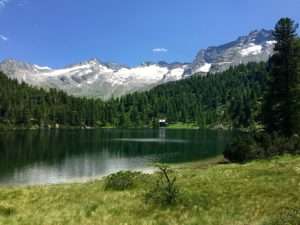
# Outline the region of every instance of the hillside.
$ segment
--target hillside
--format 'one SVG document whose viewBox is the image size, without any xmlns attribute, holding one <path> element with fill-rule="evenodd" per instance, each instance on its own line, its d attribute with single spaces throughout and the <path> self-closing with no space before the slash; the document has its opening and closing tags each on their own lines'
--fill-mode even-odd
<svg viewBox="0 0 300 225">
<path fill-rule="evenodd" d="M 71 97 L 63 92 L 52 89 L 48 91 L 31 87 L 24 83 L 20 84 L 16 81 L 8 79 L 4 74 L 0 74 L 0 125 L 7 128 L 20 127 L 26 128 L 61 127 L 102 127 L 106 126 L 115 127 L 155 127 L 159 118 L 166 118 L 171 123 L 195 123 L 200 127 L 214 127 L 219 126 L 240 128 L 254 125 L 259 121 L 260 103 L 266 81 L 266 66 L 263 62 L 259 64 L 253 63 L 246 65 L 241 65 L 218 74 L 211 74 L 205 77 L 196 76 L 183 80 L 166 84 L 147 92 L 136 93 L 106 102 L 98 100 Z"/>
<path fill-rule="evenodd" d="M 95 122 L 92 118 L 102 118 L 103 114 L 103 103 L 99 100 L 90 100 L 72 97 L 69 96 L 63 92 L 52 89 L 48 91 L 31 87 L 24 83 L 20 84 L 15 80 L 8 79 L 4 74 L 0 72 L 0 129 L 21 128 L 49 128 L 57 126 L 72 126 L 76 127 L 85 126 L 95 126 Z"/>
<path fill-rule="evenodd" d="M 145 124 L 151 124 L 153 118 L 165 118 L 171 123 L 175 123 L 179 122 L 186 123 L 196 123 L 196 125 L 203 128 L 220 126 L 227 127 L 248 127 L 257 123 L 261 107 L 261 101 L 266 84 L 267 74 L 265 63 L 256 64 L 256 63 L 245 65 L 241 65 L 221 73 L 211 74 L 205 77 L 195 76 L 185 80 L 174 82 L 157 87 L 148 92 L 131 94 L 116 100 L 108 102 L 112 107 L 111 115 L 113 120 L 121 111 L 121 122 L 120 126 L 139 126 Z"/>
<path fill-rule="evenodd" d="M 137 180 L 137 186 L 131 190 L 125 191 L 105 191 L 101 180 L 80 184 L 68 184 L 48 186 L 0 188 L 0 224 L 6 225 L 19 224 L 38 225 L 42 224 L 53 225 L 87 225 L 91 224 L 96 225 L 115 225 L 128 224 L 133 225 L 168 224 L 189 225 L 194 224 L 221 225 L 281 225 L 285 224 L 298 225 L 300 221 L 300 198 L 299 194 L 300 172 L 300 157 L 285 156 L 268 161 L 258 161 L 243 165 L 216 165 L 204 166 L 203 164 L 193 163 L 175 167 L 178 185 L 181 191 L 181 204 L 166 208 L 153 204 L 146 204 L 144 200 L 144 194 L 155 181 L 156 175 L 144 175 Z"/>
</svg>

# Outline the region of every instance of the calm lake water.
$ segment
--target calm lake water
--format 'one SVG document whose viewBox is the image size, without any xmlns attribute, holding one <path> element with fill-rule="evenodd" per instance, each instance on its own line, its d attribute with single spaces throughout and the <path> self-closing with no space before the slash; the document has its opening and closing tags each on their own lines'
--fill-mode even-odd
<svg viewBox="0 0 300 225">
<path fill-rule="evenodd" d="M 0 133 L 0 185 L 25 185 L 59 183 L 88 179 L 107 175 L 122 170 L 137 170 L 144 171 L 151 170 L 152 163 L 176 163 L 189 162 L 197 160 L 202 160 L 215 157 L 221 154 L 225 147 L 232 137 L 232 133 L 227 131 L 191 130 L 141 129 L 130 129 L 126 130 L 116 129 L 101 129 L 97 130 L 81 130 L 26 131 L 6 132 Z"/>
</svg>

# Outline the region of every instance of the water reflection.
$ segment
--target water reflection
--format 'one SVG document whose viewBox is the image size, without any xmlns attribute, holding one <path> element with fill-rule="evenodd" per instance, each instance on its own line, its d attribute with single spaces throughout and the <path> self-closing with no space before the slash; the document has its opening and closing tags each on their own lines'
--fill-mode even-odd
<svg viewBox="0 0 300 225">
<path fill-rule="evenodd" d="M 231 135 L 229 132 L 213 131 L 179 130 L 170 130 L 160 129 L 156 130 L 148 129 L 127 130 L 109 129 L 101 130 L 79 131 L 64 131 L 60 130 L 52 131 L 32 131 L 0 133 L 0 184 L 32 184 L 59 183 L 77 179 L 95 177 L 104 175 L 121 170 L 143 170 L 149 168 L 149 164 L 154 162 L 171 163 L 184 162 L 214 157 L 222 152 Z"/>
</svg>

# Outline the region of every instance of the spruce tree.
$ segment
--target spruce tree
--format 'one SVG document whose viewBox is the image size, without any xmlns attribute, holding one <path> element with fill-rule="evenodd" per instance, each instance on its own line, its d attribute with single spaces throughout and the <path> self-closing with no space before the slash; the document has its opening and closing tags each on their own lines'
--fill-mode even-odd
<svg viewBox="0 0 300 225">
<path fill-rule="evenodd" d="M 300 132 L 300 40 L 299 38 L 295 41 L 294 48 L 294 60 L 293 64 L 295 68 L 295 70 L 293 74 L 290 87 L 291 97 L 290 102 L 291 100 L 291 107 L 290 122 L 289 120 L 290 125 L 290 129 L 289 133 L 292 134 L 299 134 Z"/>
<path fill-rule="evenodd" d="M 276 132 L 285 136 L 290 136 L 295 133 L 299 133 L 298 129 L 300 121 L 299 110 L 300 110 L 299 105 L 300 96 L 299 87 L 299 49 L 297 46 L 297 35 L 296 31 L 298 26 L 294 21 L 288 18 L 281 18 L 278 22 L 273 33 L 276 42 L 274 50 L 274 54 L 270 59 L 269 63 L 270 69 L 268 93 L 265 98 L 264 121 L 267 132 L 271 133 Z"/>
</svg>

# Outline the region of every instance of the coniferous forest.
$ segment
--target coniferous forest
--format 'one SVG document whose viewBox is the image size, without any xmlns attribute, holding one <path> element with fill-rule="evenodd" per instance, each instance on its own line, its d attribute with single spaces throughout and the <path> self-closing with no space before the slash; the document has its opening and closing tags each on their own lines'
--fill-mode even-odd
<svg viewBox="0 0 300 225">
<path fill-rule="evenodd" d="M 169 83 L 155 88 L 147 92 L 132 94 L 105 102 L 98 100 L 71 97 L 64 93 L 53 89 L 48 91 L 31 87 L 24 83 L 20 84 L 16 81 L 8 79 L 4 74 L 0 73 L 0 122 L 2 128 L 26 128 L 91 127 L 154 127 L 158 125 L 158 119 L 166 118 L 169 123 L 194 123 L 201 128 L 211 127 L 246 128 L 259 124 L 263 93 L 266 86 L 267 72 L 267 67 L 265 63 L 253 63 L 246 65 L 241 65 L 219 74 L 210 74 L 206 77 L 198 76 L 197 75 L 181 81 Z"/>
</svg>

